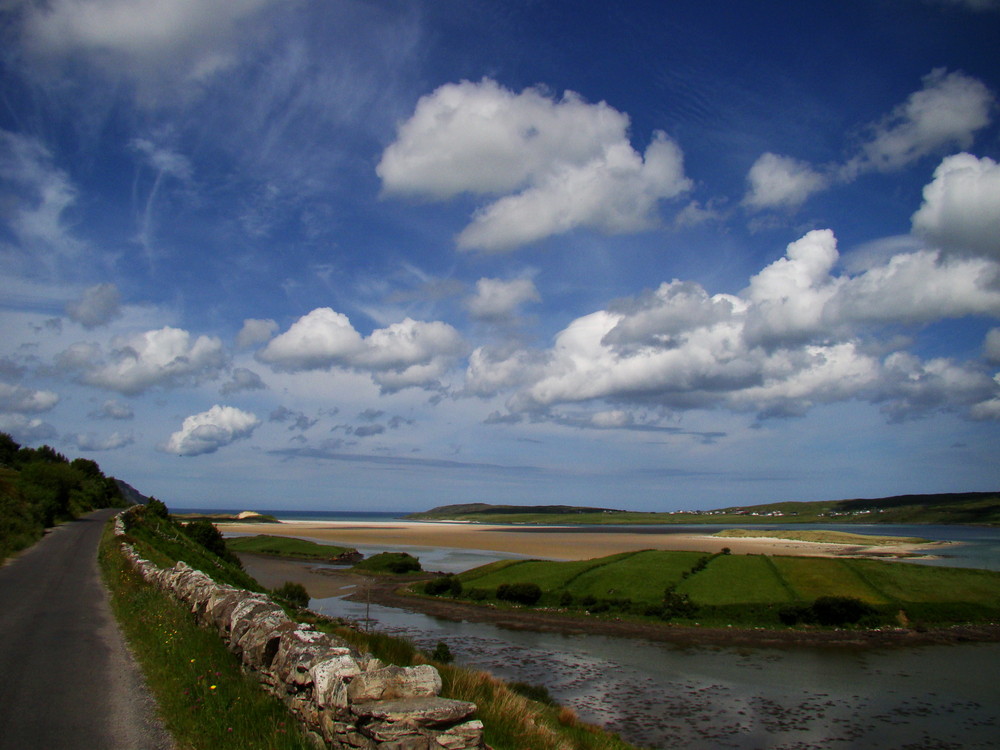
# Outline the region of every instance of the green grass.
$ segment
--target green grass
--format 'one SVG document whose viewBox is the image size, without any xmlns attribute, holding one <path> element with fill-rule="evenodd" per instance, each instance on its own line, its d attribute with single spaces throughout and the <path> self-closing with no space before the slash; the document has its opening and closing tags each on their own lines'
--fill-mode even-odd
<svg viewBox="0 0 1000 750">
<path fill-rule="evenodd" d="M 661 602 L 666 588 L 677 584 L 681 581 L 683 573 L 691 569 L 706 554 L 699 552 L 671 552 L 646 550 L 636 553 L 631 553 L 610 564 L 593 567 L 573 581 L 572 592 L 577 597 L 593 596 L 598 599 L 628 598 L 635 602 L 654 604 Z"/>
<path fill-rule="evenodd" d="M 677 588 L 677 593 L 689 595 L 695 603 L 712 605 L 778 603 L 794 601 L 783 581 L 766 556 L 742 556 L 722 555 L 714 558 L 705 569 L 681 583 Z"/>
<path fill-rule="evenodd" d="M 984 604 L 1000 609 L 1000 573 L 992 571 L 958 568 L 921 566 L 901 564 L 885 564 L 875 561 L 851 560 L 846 562 L 889 599 L 901 602 L 940 602 L 945 603 L 966 602 Z"/>
<path fill-rule="evenodd" d="M 887 622 L 901 610 L 911 611 L 926 623 L 942 624 L 1000 620 L 1000 572 L 935 567 L 896 562 L 830 558 L 750 555 L 707 555 L 697 552 L 645 550 L 589 560 L 566 562 L 530 560 L 495 563 L 460 574 L 464 589 L 462 597 L 499 606 L 508 606 L 495 600 L 495 589 L 502 584 L 535 583 L 544 591 L 538 606 L 558 606 L 586 617 L 588 612 L 643 619 L 656 616 L 651 607 L 661 604 L 667 587 L 689 598 L 699 608 L 689 621 L 705 623 L 721 622 L 760 627 L 779 627 L 778 611 L 791 603 L 807 604 L 828 596 L 854 598 L 878 608 Z"/>
<path fill-rule="evenodd" d="M 526 561 L 514 561 L 510 564 L 502 566 L 490 565 L 491 571 L 485 575 L 459 574 L 464 585 L 491 590 L 504 583 L 535 583 L 547 592 L 563 588 L 568 581 L 593 567 L 602 563 L 594 560 L 563 562 L 528 560 Z"/>
<path fill-rule="evenodd" d="M 129 565 L 108 527 L 101 545 L 100 560 L 103 576 L 111 594 L 111 606 L 122 630 L 141 666 L 159 707 L 161 717 L 180 747 L 198 750 L 252 749 L 269 750 L 305 750 L 313 747 L 280 700 L 266 692 L 256 680 L 242 671 L 239 661 L 227 650 L 218 633 L 198 626 L 187 609 L 167 594 L 146 583 Z"/>
<path fill-rule="evenodd" d="M 351 548 L 322 544 L 307 540 L 269 535 L 257 535 L 245 537 L 230 538 L 226 540 L 226 546 L 235 553 L 248 553 L 317 561 L 332 561 L 347 553 L 356 552 Z"/>
<path fill-rule="evenodd" d="M 873 605 L 887 604 L 888 600 L 883 594 L 865 583 L 856 573 L 847 560 L 779 556 L 771 559 L 777 569 L 801 601 L 810 602 L 822 596 L 838 596 L 855 598 Z"/>
<path fill-rule="evenodd" d="M 208 574 L 220 583 L 224 583 L 254 591 L 264 591 L 261 586 L 238 566 L 222 560 L 183 533 L 177 524 L 167 519 L 163 519 L 145 512 L 141 522 L 134 525 L 129 531 L 129 535 L 140 555 L 162 567 L 170 568 L 178 561 L 184 561 L 192 567 Z"/>
</svg>

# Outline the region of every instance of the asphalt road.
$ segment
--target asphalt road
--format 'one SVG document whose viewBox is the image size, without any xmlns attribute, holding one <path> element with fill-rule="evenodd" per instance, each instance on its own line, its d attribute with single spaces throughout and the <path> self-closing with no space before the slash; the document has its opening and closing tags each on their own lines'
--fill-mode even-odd
<svg viewBox="0 0 1000 750">
<path fill-rule="evenodd" d="M 0 749 L 24 750 L 70 748 L 92 750 L 155 750 L 172 748 L 172 741 L 156 717 L 156 707 L 113 619 L 97 565 L 97 548 L 103 524 L 115 511 L 103 510 L 55 528 L 29 550 L 0 570 Z"/>
</svg>

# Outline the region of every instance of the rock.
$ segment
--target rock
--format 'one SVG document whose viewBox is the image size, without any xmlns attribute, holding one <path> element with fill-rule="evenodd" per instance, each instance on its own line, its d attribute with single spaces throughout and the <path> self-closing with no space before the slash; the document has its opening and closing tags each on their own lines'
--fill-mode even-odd
<svg viewBox="0 0 1000 750">
<path fill-rule="evenodd" d="M 361 727 L 361 732 L 375 741 L 379 750 L 430 750 L 431 744 L 431 738 L 425 733 L 414 727 L 386 722 L 378 722 Z"/>
<path fill-rule="evenodd" d="M 353 703 L 408 698 L 435 696 L 439 694 L 442 686 L 440 675 L 435 668 L 429 665 L 421 665 L 413 667 L 389 666 L 363 673 L 353 679 L 348 687 L 348 698 Z"/>
<path fill-rule="evenodd" d="M 248 593 L 242 590 L 234 589 L 227 590 L 220 587 L 210 598 L 206 606 L 203 617 L 209 623 L 215 626 L 221 634 L 226 634 L 231 626 L 231 617 L 235 608 L 248 597 Z"/>
<path fill-rule="evenodd" d="M 254 622 L 237 644 L 242 651 L 242 657 L 244 663 L 259 670 L 269 669 L 280 646 L 281 637 L 296 628 L 298 624 L 290 619 L 283 612 L 269 612 Z"/>
<path fill-rule="evenodd" d="M 280 607 L 263 594 L 249 596 L 234 608 L 230 618 L 230 647 L 233 651 L 237 646 L 239 640 L 253 624 L 254 620 L 269 612 L 284 612 Z"/>
<path fill-rule="evenodd" d="M 421 697 L 404 699 L 375 701 L 364 703 L 352 703 L 351 708 L 352 713 L 363 718 L 422 727 L 449 726 L 465 720 L 476 711 L 476 704 L 468 702 L 436 697 Z"/>
<path fill-rule="evenodd" d="M 484 727 L 481 721 L 473 720 L 453 727 L 435 736 L 431 746 L 435 750 L 439 748 L 446 750 L 479 750 L 484 747 L 483 738 Z"/>
<path fill-rule="evenodd" d="M 348 690 L 347 681 L 357 677 L 362 672 L 351 653 L 334 655 L 315 664 L 310 669 L 310 674 L 314 687 L 314 695 L 319 706 L 335 710 L 348 708 Z"/>
<path fill-rule="evenodd" d="M 350 653 L 349 649 L 339 645 L 340 641 L 327 634 L 314 631 L 310 625 L 300 625 L 295 629 L 282 635 L 280 644 L 270 668 L 278 678 L 286 682 L 300 686 L 305 686 L 313 682 L 309 672 L 313 665 L 325 657 Z"/>
</svg>

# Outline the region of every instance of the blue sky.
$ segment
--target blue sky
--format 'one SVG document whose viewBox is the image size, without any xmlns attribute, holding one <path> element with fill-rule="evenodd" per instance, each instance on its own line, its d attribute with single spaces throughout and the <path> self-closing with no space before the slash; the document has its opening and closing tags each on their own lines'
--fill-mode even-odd
<svg viewBox="0 0 1000 750">
<path fill-rule="evenodd" d="M 540 3 L 115 0 L 1 0 L 0 22 L 0 427 L 22 442 L 94 458 L 108 471 L 177 507 L 405 510 L 456 502 L 563 503 L 651 510 L 710 508 L 743 503 L 997 489 L 1000 484 L 1000 55 L 1000 4 L 994 0 L 849 0 L 845 2 Z"/>
</svg>

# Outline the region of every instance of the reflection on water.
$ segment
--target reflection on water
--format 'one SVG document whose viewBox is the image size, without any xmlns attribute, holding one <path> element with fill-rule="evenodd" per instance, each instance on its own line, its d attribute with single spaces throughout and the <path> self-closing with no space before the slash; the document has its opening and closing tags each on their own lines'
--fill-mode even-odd
<svg viewBox="0 0 1000 750">
<path fill-rule="evenodd" d="M 777 750 L 891 748 L 906 750 L 953 748 L 997 748 L 1000 731 L 1000 683 L 993 674 L 1000 665 L 1000 644 L 974 644 L 874 652 L 806 649 L 692 648 L 602 636 L 573 636 L 508 630 L 482 623 L 452 622 L 393 608 L 371 605 L 370 615 L 379 631 L 408 637 L 423 649 L 431 650 L 438 641 L 446 641 L 460 664 L 488 670 L 500 677 L 545 685 L 559 702 L 572 707 L 584 720 L 601 724 L 638 746 L 658 748 L 683 747 L 692 750 L 771 748 Z M 312 600 L 312 607 L 327 614 L 361 620 L 366 605 L 338 599 Z"/>
</svg>

